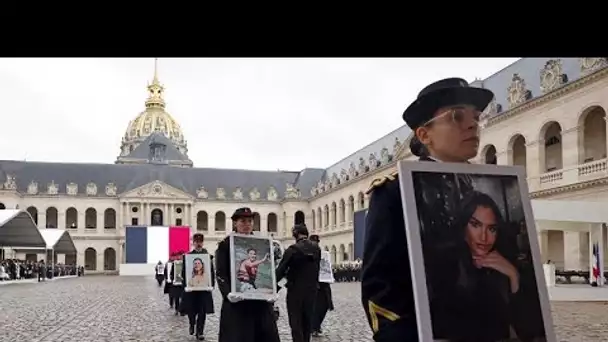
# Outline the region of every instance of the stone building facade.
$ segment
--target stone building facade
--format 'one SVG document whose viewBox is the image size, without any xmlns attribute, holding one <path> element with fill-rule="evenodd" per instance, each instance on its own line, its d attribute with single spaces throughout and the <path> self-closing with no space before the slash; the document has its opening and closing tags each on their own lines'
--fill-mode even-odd
<svg viewBox="0 0 608 342">
<path fill-rule="evenodd" d="M 413 159 L 408 147 L 411 130 L 402 126 L 327 168 L 313 168 L 290 172 L 196 168 L 188 156 L 187 142 L 178 123 L 167 111 L 163 96 L 164 89 L 155 73 L 143 111 L 130 122 L 120 145 L 119 155 L 113 164 L 54 163 L 15 161 L 0 161 L 0 208 L 19 208 L 28 210 L 40 229 L 67 229 L 72 236 L 79 252 L 75 255 L 58 256 L 59 261 L 84 265 L 91 272 L 115 272 L 124 257 L 124 227 L 128 225 L 171 225 L 190 226 L 192 231 L 205 233 L 207 248 L 213 253 L 217 241 L 231 231 L 230 215 L 237 207 L 250 206 L 256 213 L 254 225 L 259 234 L 270 234 L 287 244 L 291 238 L 288 230 L 294 223 L 305 222 L 311 231 L 321 236 L 323 248 L 331 252 L 334 263 L 353 259 L 353 212 L 367 207 L 368 199 L 364 194 L 373 178 L 395 171 L 397 159 Z M 526 168 L 531 197 L 537 199 L 604 201 L 608 199 L 606 120 L 608 81 L 607 58 L 557 58 L 553 59 L 523 58 L 484 80 L 476 80 L 473 85 L 491 89 L 497 96 L 483 114 L 480 154 L 474 162 L 507 165 L 522 165 Z M 543 257 L 556 263 L 558 268 L 587 269 L 589 233 L 545 226 L 539 232 Z M 19 255 L 32 259 L 41 257 L 37 255 Z"/>
</svg>

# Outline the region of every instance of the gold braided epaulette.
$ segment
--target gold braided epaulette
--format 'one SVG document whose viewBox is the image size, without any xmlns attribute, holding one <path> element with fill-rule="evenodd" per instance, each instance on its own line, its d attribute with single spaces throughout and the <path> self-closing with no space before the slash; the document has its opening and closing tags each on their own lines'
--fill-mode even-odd
<svg viewBox="0 0 608 342">
<path fill-rule="evenodd" d="M 398 171 L 395 171 L 391 173 L 382 177 L 374 179 L 365 193 L 368 195 L 376 188 L 386 183 L 386 182 L 395 180 L 398 176 Z"/>
</svg>

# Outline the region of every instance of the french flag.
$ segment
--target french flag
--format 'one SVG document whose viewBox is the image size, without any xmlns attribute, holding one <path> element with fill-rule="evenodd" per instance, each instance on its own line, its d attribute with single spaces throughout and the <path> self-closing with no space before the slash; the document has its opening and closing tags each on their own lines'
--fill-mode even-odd
<svg viewBox="0 0 608 342">
<path fill-rule="evenodd" d="M 157 226 L 127 226 L 125 232 L 125 242 L 126 264 L 155 264 L 160 261 L 164 263 L 168 260 L 170 254 L 180 251 L 189 252 L 190 242 L 190 228 L 186 226 L 173 226 L 169 227 Z"/>
<path fill-rule="evenodd" d="M 595 279 L 595 281 L 599 283 L 600 278 L 601 274 L 600 270 L 599 249 L 599 245 L 596 243 L 594 243 L 593 246 L 592 254 L 593 258 L 592 263 L 593 263 L 592 274 L 593 278 L 591 279 Z"/>
</svg>

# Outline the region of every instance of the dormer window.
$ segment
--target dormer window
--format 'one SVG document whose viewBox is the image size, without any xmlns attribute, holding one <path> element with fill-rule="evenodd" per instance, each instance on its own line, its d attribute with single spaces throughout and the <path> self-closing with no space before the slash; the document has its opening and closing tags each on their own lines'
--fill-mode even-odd
<svg viewBox="0 0 608 342">
<path fill-rule="evenodd" d="M 149 154 L 149 158 L 148 158 L 150 163 L 161 164 L 165 164 L 167 163 L 166 156 L 166 146 L 164 143 L 156 141 L 154 138 L 150 143 L 149 146 L 150 147 Z"/>
</svg>

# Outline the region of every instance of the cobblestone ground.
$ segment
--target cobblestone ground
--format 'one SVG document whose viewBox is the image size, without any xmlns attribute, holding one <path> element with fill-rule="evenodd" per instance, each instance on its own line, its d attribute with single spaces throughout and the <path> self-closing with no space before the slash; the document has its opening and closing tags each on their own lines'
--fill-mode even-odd
<svg viewBox="0 0 608 342">
<path fill-rule="evenodd" d="M 195 340 L 187 334 L 187 317 L 173 316 L 166 297 L 152 278 L 91 276 L 87 277 L 55 281 L 39 284 L 24 284 L 0 286 L 0 342 L 58 342 L 161 341 L 166 342 Z M 333 284 L 334 299 L 336 310 L 328 314 L 325 323 L 326 336 L 313 339 L 318 342 L 371 341 L 371 335 L 359 301 L 359 284 L 355 283 Z M 608 341 L 608 303 L 565 303 L 552 303 L 559 341 Z M 206 329 L 206 341 L 217 341 L 218 318 L 217 314 L 208 317 Z M 279 326 L 282 341 L 291 341 L 283 298 Z M 215 292 L 216 313 L 220 308 L 219 293 Z"/>
</svg>

